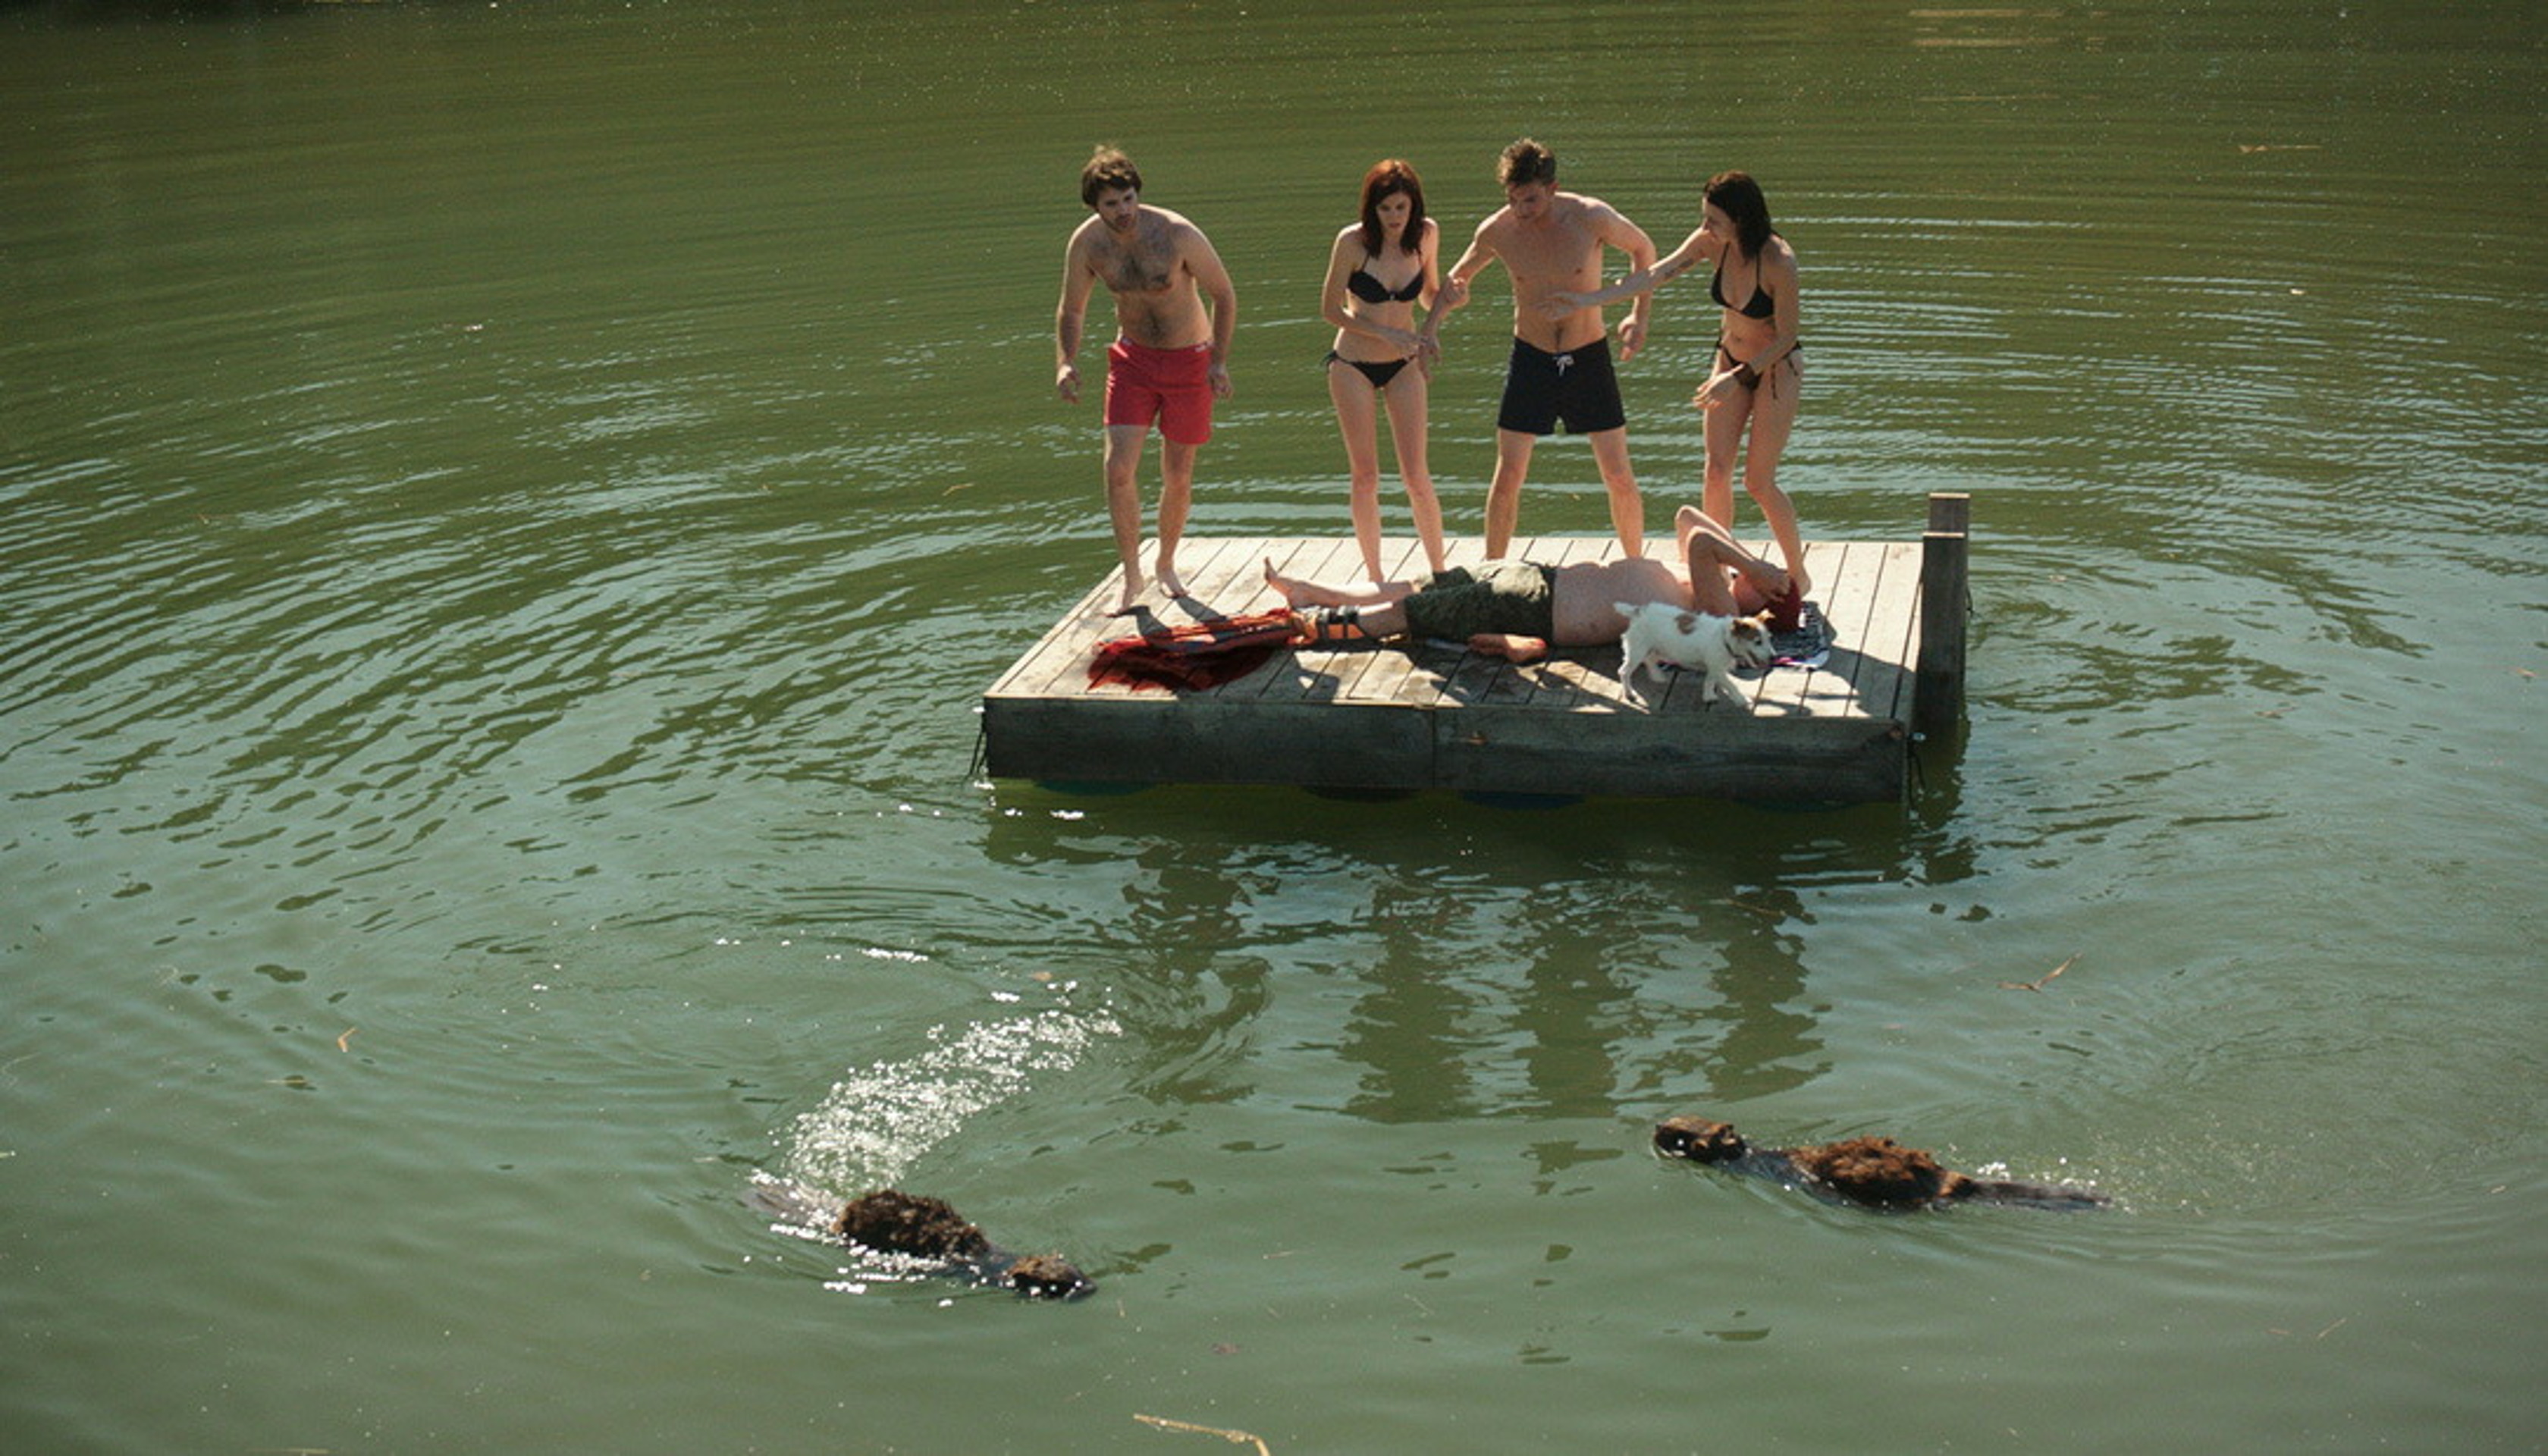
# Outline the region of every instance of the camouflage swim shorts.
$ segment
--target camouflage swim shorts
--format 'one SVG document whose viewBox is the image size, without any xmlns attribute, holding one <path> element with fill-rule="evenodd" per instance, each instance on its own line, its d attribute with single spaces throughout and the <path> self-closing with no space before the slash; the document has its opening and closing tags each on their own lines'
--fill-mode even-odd
<svg viewBox="0 0 2548 1456">
<path fill-rule="evenodd" d="M 1505 633 L 1547 638 L 1553 635 L 1553 582 L 1557 569 L 1526 562 L 1490 562 L 1475 568 L 1453 568 L 1436 575 L 1402 603 L 1410 636 L 1463 642 L 1477 633 Z"/>
</svg>

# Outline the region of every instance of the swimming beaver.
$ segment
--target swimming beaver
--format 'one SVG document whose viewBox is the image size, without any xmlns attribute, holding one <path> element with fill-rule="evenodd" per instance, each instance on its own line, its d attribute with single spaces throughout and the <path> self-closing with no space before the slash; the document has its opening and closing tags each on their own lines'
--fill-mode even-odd
<svg viewBox="0 0 2548 1456">
<path fill-rule="evenodd" d="M 944 1201 L 888 1188 L 864 1194 L 834 1211 L 827 1201 L 800 1185 L 766 1179 L 755 1183 L 755 1202 L 803 1228 L 819 1228 L 831 1236 L 874 1251 L 902 1254 L 935 1262 L 939 1272 L 979 1284 L 1009 1288 L 1030 1299 L 1074 1299 L 1094 1291 L 1095 1284 L 1058 1254 L 1016 1255 L 992 1244 L 980 1229 Z"/>
<path fill-rule="evenodd" d="M 1901 1146 L 1889 1138 L 1868 1137 L 1792 1148 L 1754 1148 L 1728 1124 L 1687 1116 L 1668 1119 L 1655 1128 L 1654 1146 L 1666 1155 L 1769 1177 L 1837 1200 L 1887 1210 L 1937 1208 L 1959 1202 L 1988 1203 L 2062 1210 L 2108 1207 L 2113 1200 L 2094 1189 L 2015 1180 L 1981 1179 L 1944 1168 L 1926 1150 Z"/>
</svg>

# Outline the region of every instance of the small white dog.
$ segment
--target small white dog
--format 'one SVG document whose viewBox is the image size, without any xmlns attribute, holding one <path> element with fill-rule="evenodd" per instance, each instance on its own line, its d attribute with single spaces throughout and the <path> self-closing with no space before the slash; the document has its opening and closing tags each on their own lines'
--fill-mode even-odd
<svg viewBox="0 0 2548 1456">
<path fill-rule="evenodd" d="M 1634 682 L 1639 671 L 1655 664 L 1669 663 L 1706 674 L 1701 690 L 1702 704 L 1712 696 L 1748 706 L 1746 697 L 1730 671 L 1737 665 L 1759 668 L 1770 666 L 1774 655 L 1765 617 L 1734 617 L 1701 613 L 1655 601 L 1638 605 L 1614 601 L 1614 607 L 1628 620 L 1621 637 L 1623 694 L 1631 701 L 1646 703 Z"/>
</svg>

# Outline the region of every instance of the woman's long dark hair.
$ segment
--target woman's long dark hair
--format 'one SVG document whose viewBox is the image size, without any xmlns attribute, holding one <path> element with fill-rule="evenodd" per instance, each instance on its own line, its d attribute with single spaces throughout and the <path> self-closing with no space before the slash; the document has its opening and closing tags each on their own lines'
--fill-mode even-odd
<svg viewBox="0 0 2548 1456">
<path fill-rule="evenodd" d="M 1426 215 L 1421 181 L 1410 163 L 1396 158 L 1381 160 L 1368 171 L 1362 182 L 1360 208 L 1362 238 L 1365 253 L 1375 257 L 1381 256 L 1387 238 L 1377 211 L 1381 202 L 1394 193 L 1405 193 L 1410 201 L 1410 215 L 1398 241 L 1401 249 L 1410 255 L 1419 251 Z"/>
<path fill-rule="evenodd" d="M 1718 174 L 1707 182 L 1703 190 L 1703 201 L 1723 211 L 1736 228 L 1736 239 L 1745 258 L 1757 258 L 1769 239 L 1775 234 L 1763 191 L 1747 172 L 1732 170 Z"/>
</svg>

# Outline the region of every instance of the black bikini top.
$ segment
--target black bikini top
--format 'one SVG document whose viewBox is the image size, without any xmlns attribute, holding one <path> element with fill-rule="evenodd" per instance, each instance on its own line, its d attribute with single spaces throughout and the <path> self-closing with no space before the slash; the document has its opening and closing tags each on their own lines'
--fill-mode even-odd
<svg viewBox="0 0 2548 1456">
<path fill-rule="evenodd" d="M 1421 296 L 1425 274 L 1420 268 L 1411 280 L 1400 290 L 1392 291 L 1366 269 L 1358 267 L 1346 279 L 1347 290 L 1362 301 L 1374 304 L 1414 301 Z"/>
<path fill-rule="evenodd" d="M 1774 316 L 1775 308 L 1774 299 L 1762 284 L 1757 267 L 1755 294 L 1738 310 L 1745 317 L 1756 319 L 1769 319 Z M 1710 283 L 1710 297 L 1721 307 L 1736 308 L 1721 292 L 1722 262 L 1720 258 Z"/>
</svg>

